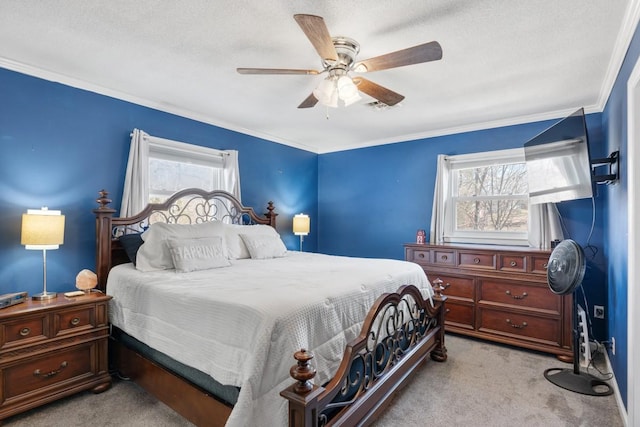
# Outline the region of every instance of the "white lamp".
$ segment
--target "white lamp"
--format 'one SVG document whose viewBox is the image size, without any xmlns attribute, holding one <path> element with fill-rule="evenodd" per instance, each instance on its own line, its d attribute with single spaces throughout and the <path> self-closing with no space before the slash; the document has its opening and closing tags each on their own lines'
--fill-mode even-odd
<svg viewBox="0 0 640 427">
<path fill-rule="evenodd" d="M 302 251 L 302 247 L 303 241 L 304 236 L 308 235 L 310 230 L 310 220 L 309 216 L 301 213 L 294 216 L 293 221 L 293 230 L 294 234 L 300 236 L 300 251 Z"/>
<path fill-rule="evenodd" d="M 46 251 L 56 249 L 64 242 L 64 232 L 65 218 L 59 210 L 49 210 L 45 207 L 39 210 L 35 209 L 29 209 L 22 217 L 21 243 L 28 250 L 42 250 L 43 254 L 43 292 L 32 296 L 33 300 L 48 300 L 56 297 L 56 293 L 47 292 L 46 283 Z"/>
</svg>

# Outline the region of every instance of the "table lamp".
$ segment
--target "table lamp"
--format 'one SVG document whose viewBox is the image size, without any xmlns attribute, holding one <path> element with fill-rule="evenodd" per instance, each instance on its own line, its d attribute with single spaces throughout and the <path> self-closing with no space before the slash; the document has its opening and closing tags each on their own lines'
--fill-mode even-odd
<svg viewBox="0 0 640 427">
<path fill-rule="evenodd" d="M 65 218 L 59 210 L 49 210 L 45 207 L 38 209 L 28 209 L 26 214 L 22 215 L 21 243 L 28 250 L 42 250 L 43 256 L 43 292 L 32 296 L 33 300 L 48 300 L 56 297 L 56 293 L 52 292 L 47 292 L 47 286 L 46 254 L 47 250 L 58 249 L 60 244 L 64 243 L 64 232 Z"/>
<path fill-rule="evenodd" d="M 304 236 L 308 235 L 310 230 L 310 220 L 309 216 L 301 213 L 294 216 L 293 221 L 293 230 L 294 234 L 300 236 L 300 251 L 302 251 L 302 247 L 303 241 Z"/>
</svg>

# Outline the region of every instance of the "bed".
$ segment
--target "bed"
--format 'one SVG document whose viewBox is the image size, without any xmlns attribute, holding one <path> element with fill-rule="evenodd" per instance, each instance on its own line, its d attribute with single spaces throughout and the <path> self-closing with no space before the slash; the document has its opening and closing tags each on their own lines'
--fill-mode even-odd
<svg viewBox="0 0 640 427">
<path fill-rule="evenodd" d="M 275 230 L 277 213 L 270 202 L 264 215 L 258 215 L 227 192 L 190 189 L 173 194 L 165 203 L 151 204 L 138 214 L 127 218 L 115 217 L 106 190 L 100 192 L 96 214 L 96 269 L 99 289 L 113 296 L 109 311 L 112 330 L 110 361 L 114 370 L 131 379 L 197 425 L 314 426 L 367 424 L 376 418 L 393 395 L 410 377 L 413 370 L 429 357 L 442 363 L 447 358 L 444 336 L 444 301 L 440 284 L 430 284 L 420 266 L 403 261 L 363 259 L 287 251 Z"/>
</svg>

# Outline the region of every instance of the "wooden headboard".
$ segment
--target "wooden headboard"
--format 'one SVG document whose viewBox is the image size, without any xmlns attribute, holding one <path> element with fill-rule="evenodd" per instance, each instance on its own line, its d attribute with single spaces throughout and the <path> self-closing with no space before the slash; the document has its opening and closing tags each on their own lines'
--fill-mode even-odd
<svg viewBox="0 0 640 427">
<path fill-rule="evenodd" d="M 165 202 L 148 204 L 140 213 L 130 217 L 113 217 L 116 211 L 108 205 L 112 202 L 108 197 L 108 192 L 104 190 L 99 191 L 100 196 L 97 200 L 99 207 L 93 210 L 96 217 L 96 273 L 98 277 L 98 289 L 105 291 L 109 271 L 112 267 L 130 261 L 118 239 L 123 234 L 140 232 L 155 222 L 191 224 L 217 220 L 237 224 L 266 224 L 275 228 L 277 215 L 272 202 L 268 202 L 267 211 L 263 216 L 258 216 L 252 208 L 243 206 L 240 201 L 231 194 L 222 190 L 207 191 L 193 188 L 179 191 L 168 198 Z"/>
</svg>

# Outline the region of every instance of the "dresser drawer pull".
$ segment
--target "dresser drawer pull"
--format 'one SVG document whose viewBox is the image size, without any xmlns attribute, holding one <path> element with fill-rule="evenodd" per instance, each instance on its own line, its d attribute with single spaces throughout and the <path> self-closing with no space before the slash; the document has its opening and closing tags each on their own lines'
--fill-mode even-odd
<svg viewBox="0 0 640 427">
<path fill-rule="evenodd" d="M 506 321 L 512 328 L 521 329 L 525 328 L 528 325 L 526 324 L 528 323 L 524 322 L 520 325 L 519 325 L 512 323 L 510 319 L 506 319 Z"/>
<path fill-rule="evenodd" d="M 441 260 L 446 261 L 448 260 L 448 256 L 446 255 L 442 255 L 441 258 Z"/>
<path fill-rule="evenodd" d="M 510 264 L 511 267 L 515 267 L 517 266 L 517 262 L 515 261 L 511 261 Z"/>
<path fill-rule="evenodd" d="M 422 253 L 419 253 L 418 256 L 419 258 L 423 258 L 426 256 Z"/>
<path fill-rule="evenodd" d="M 25 327 L 21 329 L 19 333 L 21 336 L 25 337 L 29 335 L 31 331 L 30 328 L 26 327 Z"/>
<path fill-rule="evenodd" d="M 70 321 L 70 322 L 72 326 L 76 326 L 80 324 L 80 319 L 76 317 L 74 318 Z"/>
<path fill-rule="evenodd" d="M 480 259 L 477 257 L 476 258 L 475 257 L 473 261 L 475 264 L 479 264 L 480 263 Z"/>
<path fill-rule="evenodd" d="M 448 308 L 446 309 L 445 310 L 445 314 L 448 314 L 450 311 L 450 309 Z"/>
<path fill-rule="evenodd" d="M 542 267 L 545 269 L 549 268 L 548 267 L 548 264 L 549 263 L 545 262 Z"/>
<path fill-rule="evenodd" d="M 45 373 L 41 373 L 40 369 L 36 369 L 33 373 L 34 376 L 38 377 L 49 378 L 54 376 L 58 374 L 65 368 L 69 365 L 67 361 L 63 361 L 60 365 L 60 366 L 57 370 L 53 370 L 49 372 Z"/>
<path fill-rule="evenodd" d="M 526 298 L 528 296 L 527 292 L 523 292 L 522 295 L 512 295 L 509 289 L 508 291 L 507 289 L 506 294 L 510 296 L 514 299 L 519 300 Z"/>
</svg>

